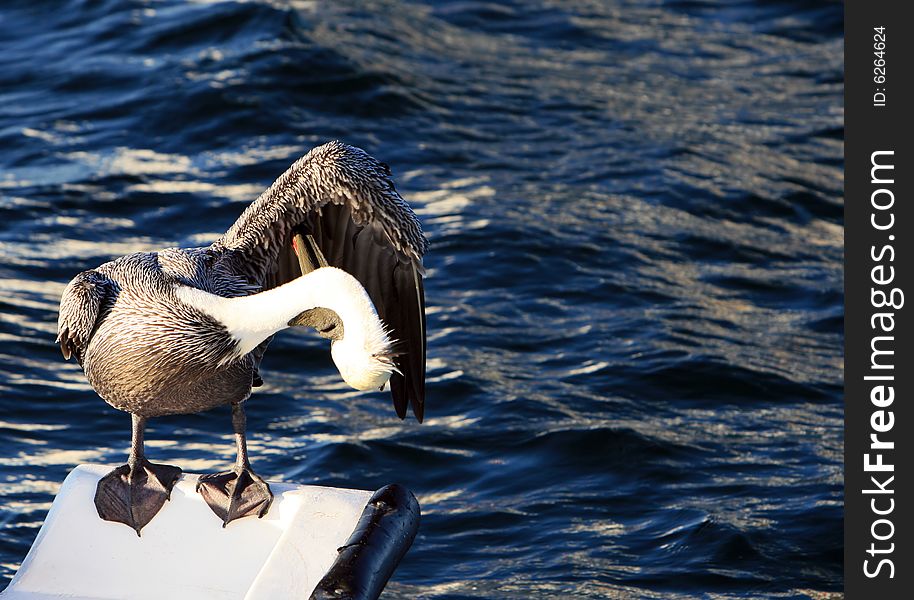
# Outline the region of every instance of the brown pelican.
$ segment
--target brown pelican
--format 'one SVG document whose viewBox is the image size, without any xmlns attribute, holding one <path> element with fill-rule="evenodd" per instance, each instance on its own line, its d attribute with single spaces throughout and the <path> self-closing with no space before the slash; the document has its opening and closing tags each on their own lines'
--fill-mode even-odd
<svg viewBox="0 0 914 600">
<path fill-rule="evenodd" d="M 98 482 L 95 501 L 99 517 L 141 530 L 163 506 L 182 471 L 179 467 L 152 463 L 145 458 L 143 437 L 147 418 L 199 412 L 230 403 L 238 457 L 231 471 L 201 476 L 197 489 L 225 525 L 241 516 L 266 514 L 273 499 L 268 485 L 251 469 L 246 448 L 244 402 L 261 382 L 257 369 L 273 335 L 287 327 L 301 325 L 313 327 L 331 342 L 331 355 L 345 382 L 359 390 L 382 389 L 388 381 L 398 417 L 405 418 L 408 404 L 420 423 L 423 417 L 426 342 L 422 258 L 427 246 L 417 217 L 394 188 L 389 167 L 360 149 L 335 141 L 316 148 L 297 161 L 249 206 L 225 234 L 208 247 L 130 254 L 79 274 L 67 285 L 61 300 L 57 339 L 66 360 L 75 355 L 93 388 L 109 405 L 132 414 L 132 446 L 127 464 L 116 468 Z"/>
</svg>

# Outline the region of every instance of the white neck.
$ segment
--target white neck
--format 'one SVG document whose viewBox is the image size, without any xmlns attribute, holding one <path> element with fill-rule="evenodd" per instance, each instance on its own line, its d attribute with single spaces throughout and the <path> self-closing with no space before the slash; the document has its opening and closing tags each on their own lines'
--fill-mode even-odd
<svg viewBox="0 0 914 600">
<path fill-rule="evenodd" d="M 336 312 L 343 324 L 343 338 L 332 343 L 333 359 L 347 383 L 358 389 L 369 389 L 383 386 L 390 374 L 390 369 L 381 362 L 372 359 L 389 351 L 390 340 L 366 291 L 354 277 L 338 268 L 324 266 L 279 287 L 264 292 L 236 298 L 226 298 L 187 286 L 177 286 L 176 290 L 179 300 L 202 311 L 220 322 L 237 342 L 236 353 L 226 358 L 226 362 L 247 354 L 269 337 L 286 328 L 290 320 L 309 309 L 323 307 Z"/>
</svg>

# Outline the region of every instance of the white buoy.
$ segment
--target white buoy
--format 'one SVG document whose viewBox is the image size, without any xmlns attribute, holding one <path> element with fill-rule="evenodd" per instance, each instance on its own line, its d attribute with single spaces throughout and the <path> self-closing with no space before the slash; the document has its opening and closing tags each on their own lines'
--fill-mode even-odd
<svg viewBox="0 0 914 600">
<path fill-rule="evenodd" d="M 130 527 L 98 518 L 93 500 L 98 480 L 111 469 L 104 465 L 80 465 L 66 478 L 30 551 L 7 589 L 2 594 L 2 600 L 95 600 L 106 599 L 129 600 L 204 600 L 309 598 L 346 549 L 351 551 L 347 562 L 370 563 L 375 575 L 368 583 L 354 581 L 352 598 L 376 597 L 411 542 L 418 525 L 418 505 L 410 493 L 397 486 L 388 486 L 377 492 L 271 483 L 275 499 L 265 518 L 243 518 L 224 527 L 195 490 L 197 475 L 184 475 L 172 491 L 171 498 L 138 537 Z M 335 572 L 336 579 L 363 576 L 346 566 Z M 400 536 L 378 533 L 377 522 L 395 526 Z M 396 487 L 399 500 L 389 501 L 391 487 Z M 366 556 L 366 547 L 381 557 Z M 376 500 L 388 489 L 387 501 Z"/>
</svg>

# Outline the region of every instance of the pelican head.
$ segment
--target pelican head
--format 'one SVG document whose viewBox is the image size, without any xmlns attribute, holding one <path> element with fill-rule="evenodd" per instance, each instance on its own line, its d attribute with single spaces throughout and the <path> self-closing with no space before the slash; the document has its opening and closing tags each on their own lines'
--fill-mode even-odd
<svg viewBox="0 0 914 600">
<path fill-rule="evenodd" d="M 305 276 L 320 281 L 313 287 L 320 289 L 319 298 L 311 301 L 321 306 L 306 310 L 288 322 L 289 326 L 312 326 L 321 336 L 331 340 L 331 355 L 344 381 L 356 390 L 382 389 L 396 368 L 393 361 L 392 342 L 387 328 L 380 318 L 366 291 L 356 279 L 340 269 L 325 267 Z"/>
<path fill-rule="evenodd" d="M 324 267 L 301 277 L 314 281 L 309 287 L 312 296 L 311 303 L 318 305 L 299 314 L 288 322 L 289 326 L 301 326 L 312 327 L 323 337 L 330 339 L 330 354 L 344 381 L 354 388 L 361 391 L 382 389 L 396 369 L 393 362 L 392 342 L 387 328 L 378 316 L 378 312 L 364 288 L 356 279 L 344 271 L 333 267 Z"/>
<path fill-rule="evenodd" d="M 378 315 L 375 307 L 366 291 L 356 279 L 344 271 L 330 267 L 325 267 L 314 272 L 333 276 L 333 285 L 322 286 L 322 299 L 319 303 L 328 305 L 327 311 L 331 313 L 328 325 L 317 330 L 324 336 L 331 339 L 331 356 L 344 381 L 353 388 L 362 391 L 383 388 L 396 368 L 393 362 L 392 342 L 388 330 Z"/>
<path fill-rule="evenodd" d="M 344 381 L 353 388 L 359 390 L 372 390 L 382 389 L 396 369 L 393 363 L 393 355 L 391 351 L 391 342 L 381 321 L 374 314 L 374 318 L 369 320 L 367 327 L 348 334 L 344 332 L 342 339 L 331 341 L 331 356 Z"/>
</svg>

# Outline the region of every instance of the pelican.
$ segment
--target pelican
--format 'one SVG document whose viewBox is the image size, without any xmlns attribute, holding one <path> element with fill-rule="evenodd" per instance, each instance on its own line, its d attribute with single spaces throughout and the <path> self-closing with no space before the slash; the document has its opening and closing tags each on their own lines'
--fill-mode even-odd
<svg viewBox="0 0 914 600">
<path fill-rule="evenodd" d="M 232 470 L 201 476 L 196 489 L 224 524 L 249 515 L 265 516 L 273 498 L 268 484 L 252 470 L 247 451 L 244 403 L 262 381 L 257 369 L 274 334 L 291 326 L 308 326 L 331 341 L 331 356 L 345 383 L 358 390 L 383 389 L 388 382 L 397 415 L 405 419 L 408 405 L 419 422 L 423 421 L 426 341 L 422 258 L 428 245 L 415 214 L 395 189 L 389 167 L 360 149 L 335 141 L 315 148 L 298 160 L 247 208 L 225 234 L 207 247 L 164 250 L 127 255 L 77 275 L 66 287 L 61 299 L 57 341 L 66 360 L 75 357 L 93 388 L 108 404 L 132 415 L 132 443 L 127 463 L 112 470 L 98 482 L 94 503 L 100 518 L 129 525 L 139 534 L 164 505 L 182 471 L 178 466 L 150 463 L 143 448 L 146 420 L 165 415 L 195 413 L 230 404 L 237 456 Z"/>
</svg>

